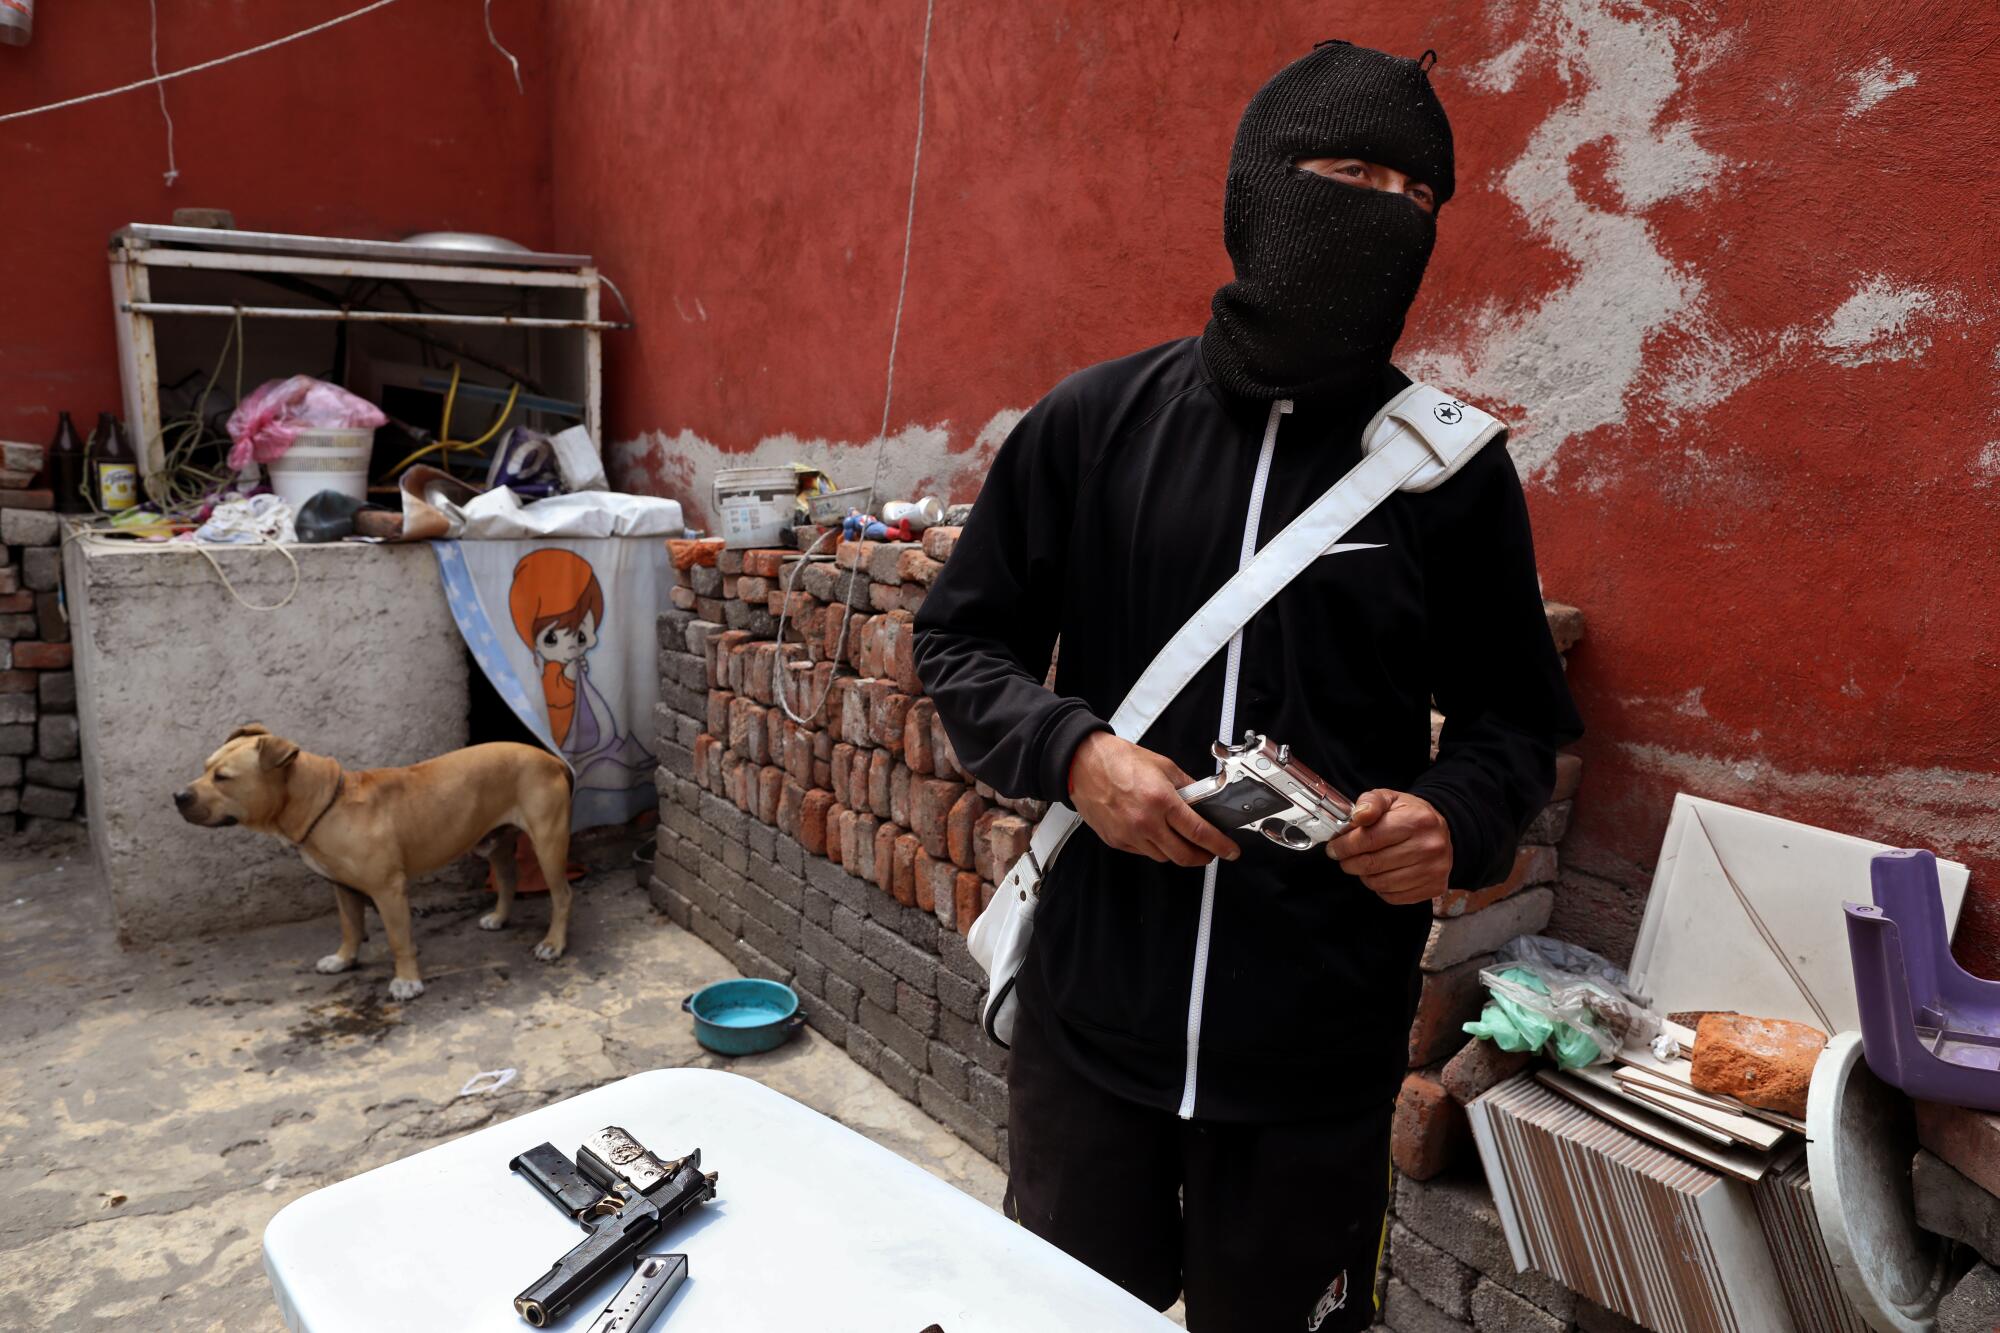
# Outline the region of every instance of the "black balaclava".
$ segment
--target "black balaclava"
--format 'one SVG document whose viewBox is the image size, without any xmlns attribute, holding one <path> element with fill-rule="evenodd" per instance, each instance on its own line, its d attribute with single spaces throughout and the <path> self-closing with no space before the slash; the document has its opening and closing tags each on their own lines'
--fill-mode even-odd
<svg viewBox="0 0 2000 1333">
<path fill-rule="evenodd" d="M 1224 238 L 1237 276 L 1216 292 L 1202 345 L 1212 375 L 1229 392 L 1258 399 L 1305 398 L 1358 385 L 1387 362 L 1419 287 L 1435 238 L 1435 220 L 1407 197 L 1314 175 L 1293 165 L 1306 157 L 1351 157 L 1389 166 L 1431 187 L 1439 208 L 1454 192 L 1451 126 L 1427 76 L 1435 54 L 1414 61 L 1342 42 L 1326 42 L 1279 72 L 1252 98 L 1238 127 L 1227 176 Z"/>
</svg>

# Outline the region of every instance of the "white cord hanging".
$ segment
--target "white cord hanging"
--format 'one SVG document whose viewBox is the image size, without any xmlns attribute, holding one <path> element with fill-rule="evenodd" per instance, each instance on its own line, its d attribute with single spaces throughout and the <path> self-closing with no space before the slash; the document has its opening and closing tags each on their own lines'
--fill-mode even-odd
<svg viewBox="0 0 2000 1333">
<path fill-rule="evenodd" d="M 880 505 L 875 493 L 878 489 L 892 405 L 895 364 L 907 288 L 916 199 L 925 126 L 925 97 L 934 0 L 927 0 L 920 59 L 916 130 L 907 202 L 900 274 L 885 381 L 884 405 L 877 437 L 870 483 L 871 501 Z M 803 715 L 793 710 L 783 687 L 784 655 L 781 651 L 773 656 L 773 692 L 785 714 L 796 723 L 804 724 L 823 707 L 832 687 L 832 679 Z M 782 601 L 776 638 L 782 649 L 785 626 L 799 573 L 829 536 L 837 535 L 837 529 L 822 534 L 793 564 Z M 850 573 L 847 589 L 840 602 L 841 628 L 830 657 L 837 667 L 853 617 L 852 599 L 861 570 L 858 564 Z"/>
<path fill-rule="evenodd" d="M 171 188 L 180 174 L 175 160 L 173 120 L 167 106 L 164 81 L 155 83 L 161 111 L 165 123 L 167 151 L 167 170 L 163 173 L 164 183 Z M 160 80 L 158 53 L 158 0 L 149 0 L 149 43 L 151 67 L 155 80 Z"/>
</svg>

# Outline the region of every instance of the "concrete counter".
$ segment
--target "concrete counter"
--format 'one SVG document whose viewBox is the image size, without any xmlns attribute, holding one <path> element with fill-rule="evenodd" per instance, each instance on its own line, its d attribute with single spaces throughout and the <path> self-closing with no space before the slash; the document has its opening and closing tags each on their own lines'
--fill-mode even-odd
<svg viewBox="0 0 2000 1333">
<path fill-rule="evenodd" d="M 355 769 L 406 764 L 462 746 L 467 740 L 468 660 L 444 597 L 434 554 L 427 546 L 301 545 L 284 548 L 300 565 L 298 591 L 282 609 L 258 612 L 237 601 L 201 554 L 189 546 L 83 538 L 65 544 L 64 579 L 72 630 L 90 834 L 121 943 L 132 944 L 311 917 L 332 910 L 332 890 L 278 840 L 237 829 L 201 830 L 182 821 L 170 799 L 234 727 L 252 720 Z M 277 549 L 208 547 L 243 600 L 263 607 L 281 602 L 293 585 L 292 567 Z"/>
</svg>

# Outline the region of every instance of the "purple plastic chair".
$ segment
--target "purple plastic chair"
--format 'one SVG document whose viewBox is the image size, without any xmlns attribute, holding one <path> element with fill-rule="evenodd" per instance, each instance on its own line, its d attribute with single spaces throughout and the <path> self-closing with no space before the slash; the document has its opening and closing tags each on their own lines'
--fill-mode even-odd
<svg viewBox="0 0 2000 1333">
<path fill-rule="evenodd" d="M 1844 904 L 1866 1062 L 1878 1077 L 1915 1098 L 2000 1112 L 2000 984 L 1967 974 L 1951 957 L 1934 855 L 1923 850 L 1896 850 L 1878 853 L 1870 863 L 1874 905 Z"/>
</svg>

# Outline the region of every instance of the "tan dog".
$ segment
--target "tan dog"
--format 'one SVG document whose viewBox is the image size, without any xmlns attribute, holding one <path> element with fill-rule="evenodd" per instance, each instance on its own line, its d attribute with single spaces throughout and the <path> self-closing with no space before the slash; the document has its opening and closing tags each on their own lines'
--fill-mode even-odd
<svg viewBox="0 0 2000 1333">
<path fill-rule="evenodd" d="M 305 753 L 300 746 L 253 724 L 239 727 L 206 762 L 203 774 L 173 798 L 184 819 L 203 827 L 239 826 L 281 838 L 298 849 L 308 868 L 334 882 L 342 929 L 341 947 L 315 964 L 325 974 L 352 968 L 365 934 L 363 896 L 375 903 L 394 957 L 393 999 L 407 1000 L 423 992 L 411 930 L 408 883 L 475 851 L 489 860 L 497 888 L 496 908 L 478 920 L 482 929 L 497 930 L 506 924 L 517 884 L 512 840 L 500 835 L 512 828 L 527 832 L 550 891 L 552 908 L 548 932 L 533 952 L 538 959 L 556 960 L 564 951 L 572 895 L 566 875 L 572 778 L 564 762 L 541 749 L 511 742 L 477 745 L 411 766 L 348 772 L 333 758 Z"/>
</svg>

